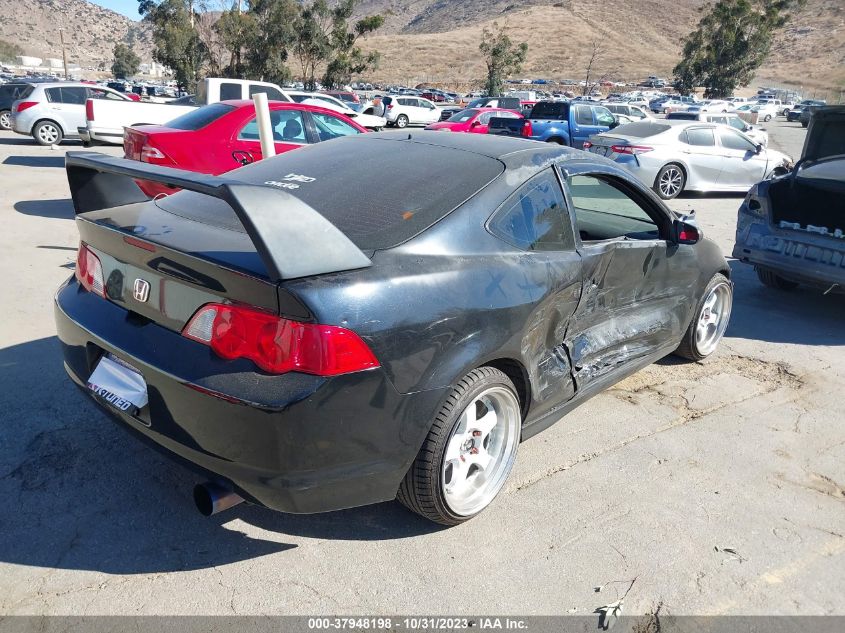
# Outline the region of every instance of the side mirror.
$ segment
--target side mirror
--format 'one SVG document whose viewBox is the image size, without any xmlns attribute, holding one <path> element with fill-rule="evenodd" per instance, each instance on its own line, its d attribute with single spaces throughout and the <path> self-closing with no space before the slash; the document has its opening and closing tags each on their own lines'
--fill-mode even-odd
<svg viewBox="0 0 845 633">
<path fill-rule="evenodd" d="M 474 128 L 480 126 L 481 124 L 477 119 L 470 124 L 471 129 L 472 128 Z"/>
<path fill-rule="evenodd" d="M 758 155 L 762 153 L 763 149 L 764 149 L 762 144 L 756 144 L 755 147 L 755 154 Z"/>
<path fill-rule="evenodd" d="M 675 242 L 679 244 L 694 244 L 699 242 L 702 238 L 702 234 L 696 223 L 693 211 L 693 215 L 686 215 L 674 220 L 673 225 L 673 237 Z"/>
</svg>

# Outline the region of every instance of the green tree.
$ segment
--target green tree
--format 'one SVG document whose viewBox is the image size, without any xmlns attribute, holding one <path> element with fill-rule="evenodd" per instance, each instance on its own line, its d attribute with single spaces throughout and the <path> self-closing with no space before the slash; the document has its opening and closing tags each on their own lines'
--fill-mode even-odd
<svg viewBox="0 0 845 633">
<path fill-rule="evenodd" d="M 682 59 L 673 70 L 678 90 L 686 93 L 701 85 L 706 87 L 705 98 L 717 98 L 730 96 L 738 86 L 747 85 L 768 56 L 774 35 L 786 24 L 795 10 L 803 6 L 807 0 L 720 0 L 714 5 L 706 5 L 701 9 L 704 14 L 695 30 L 684 39 Z"/>
<path fill-rule="evenodd" d="M 229 63 L 224 72 L 226 76 L 244 78 L 247 70 L 244 61 L 244 52 L 250 45 L 256 30 L 256 22 L 254 17 L 251 13 L 242 11 L 234 5 L 231 10 L 223 11 L 213 26 L 213 30 L 217 35 L 223 47 L 229 53 Z"/>
<path fill-rule="evenodd" d="M 7 62 L 15 62 L 18 55 L 23 55 L 23 51 L 21 47 L 14 43 L 3 40 L 0 40 L 0 61 Z"/>
<path fill-rule="evenodd" d="M 195 24 L 195 2 L 191 0 L 162 0 L 159 4 L 154 0 L 139 0 L 139 13 L 153 25 L 154 59 L 173 70 L 177 83 L 183 88 L 193 87 L 202 76 L 204 66 L 209 60 L 208 48 L 199 36 Z"/>
<path fill-rule="evenodd" d="M 316 74 L 318 66 L 329 61 L 330 53 L 330 42 L 328 33 L 331 26 L 331 11 L 328 6 L 326 0 L 316 0 L 310 5 L 302 5 L 298 16 L 294 24 L 293 51 L 299 63 L 301 80 L 307 90 L 314 90 L 316 86 Z"/>
<path fill-rule="evenodd" d="M 356 44 L 358 39 L 376 31 L 384 24 L 384 17 L 380 15 L 367 16 L 357 21 L 350 32 L 348 22 L 355 8 L 356 0 L 343 0 L 331 11 L 332 27 L 329 39 L 330 56 L 323 79 L 323 84 L 330 88 L 340 87 L 350 82 L 352 76 L 376 67 L 379 59 L 378 52 L 364 53 Z"/>
<path fill-rule="evenodd" d="M 498 96 L 502 94 L 506 77 L 510 75 L 519 73 L 527 55 L 528 44 L 524 42 L 515 45 L 503 29 L 494 21 L 492 31 L 485 27 L 482 33 L 482 39 L 478 50 L 483 54 L 487 68 L 487 77 L 485 85 L 485 90 L 489 96 Z"/>
<path fill-rule="evenodd" d="M 250 12 L 254 25 L 254 30 L 248 35 L 245 53 L 245 71 L 248 76 L 259 80 L 283 83 L 290 79 L 291 73 L 287 65 L 295 40 L 294 28 L 300 13 L 300 7 L 296 0 L 251 0 L 250 5 Z"/>
<path fill-rule="evenodd" d="M 112 73 L 115 78 L 122 79 L 136 74 L 140 66 L 140 59 L 128 45 L 119 42 L 115 44 L 113 52 L 114 56 L 114 60 L 111 67 Z"/>
</svg>

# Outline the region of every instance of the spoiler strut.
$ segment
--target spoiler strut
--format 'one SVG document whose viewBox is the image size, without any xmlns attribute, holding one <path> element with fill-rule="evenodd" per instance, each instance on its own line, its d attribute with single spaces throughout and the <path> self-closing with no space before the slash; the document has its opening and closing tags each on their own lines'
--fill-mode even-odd
<svg viewBox="0 0 845 633">
<path fill-rule="evenodd" d="M 68 152 L 66 156 L 66 171 L 76 214 L 151 200 L 137 185 L 135 179 L 155 182 L 218 198 L 230 205 L 252 241 L 271 278 L 281 280 L 362 268 L 371 266 L 372 262 L 349 238 L 317 211 L 289 193 L 268 186 L 251 184 L 229 178 L 214 176 L 109 156 L 98 152 Z"/>
</svg>

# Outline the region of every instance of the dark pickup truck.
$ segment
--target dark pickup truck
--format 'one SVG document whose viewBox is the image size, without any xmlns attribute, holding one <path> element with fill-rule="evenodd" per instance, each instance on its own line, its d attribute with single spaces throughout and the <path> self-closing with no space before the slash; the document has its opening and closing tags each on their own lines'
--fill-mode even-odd
<svg viewBox="0 0 845 633">
<path fill-rule="evenodd" d="M 801 158 L 790 172 L 754 185 L 739 209 L 733 257 L 753 265 L 761 282 L 766 286 L 786 290 L 801 284 L 831 292 L 845 293 L 845 106 L 814 107 Z"/>
<path fill-rule="evenodd" d="M 592 135 L 607 131 L 616 125 L 614 116 L 606 107 L 582 102 L 575 103 L 542 101 L 534 105 L 525 119 L 514 119 L 495 117 L 490 120 L 488 134 L 519 136 L 539 141 L 552 142 L 581 149 L 584 142 Z"/>
</svg>

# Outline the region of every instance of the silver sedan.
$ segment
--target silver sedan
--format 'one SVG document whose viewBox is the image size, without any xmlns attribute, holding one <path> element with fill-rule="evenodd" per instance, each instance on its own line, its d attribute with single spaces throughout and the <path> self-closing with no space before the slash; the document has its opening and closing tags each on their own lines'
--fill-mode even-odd
<svg viewBox="0 0 845 633">
<path fill-rule="evenodd" d="M 663 120 L 630 123 L 591 137 L 583 147 L 589 151 L 610 158 L 633 173 L 663 199 L 674 198 L 683 191 L 708 191 L 745 192 L 754 184 L 769 177 L 790 164 L 791 160 L 787 155 L 764 147 L 730 126 L 702 122 Z"/>
</svg>

